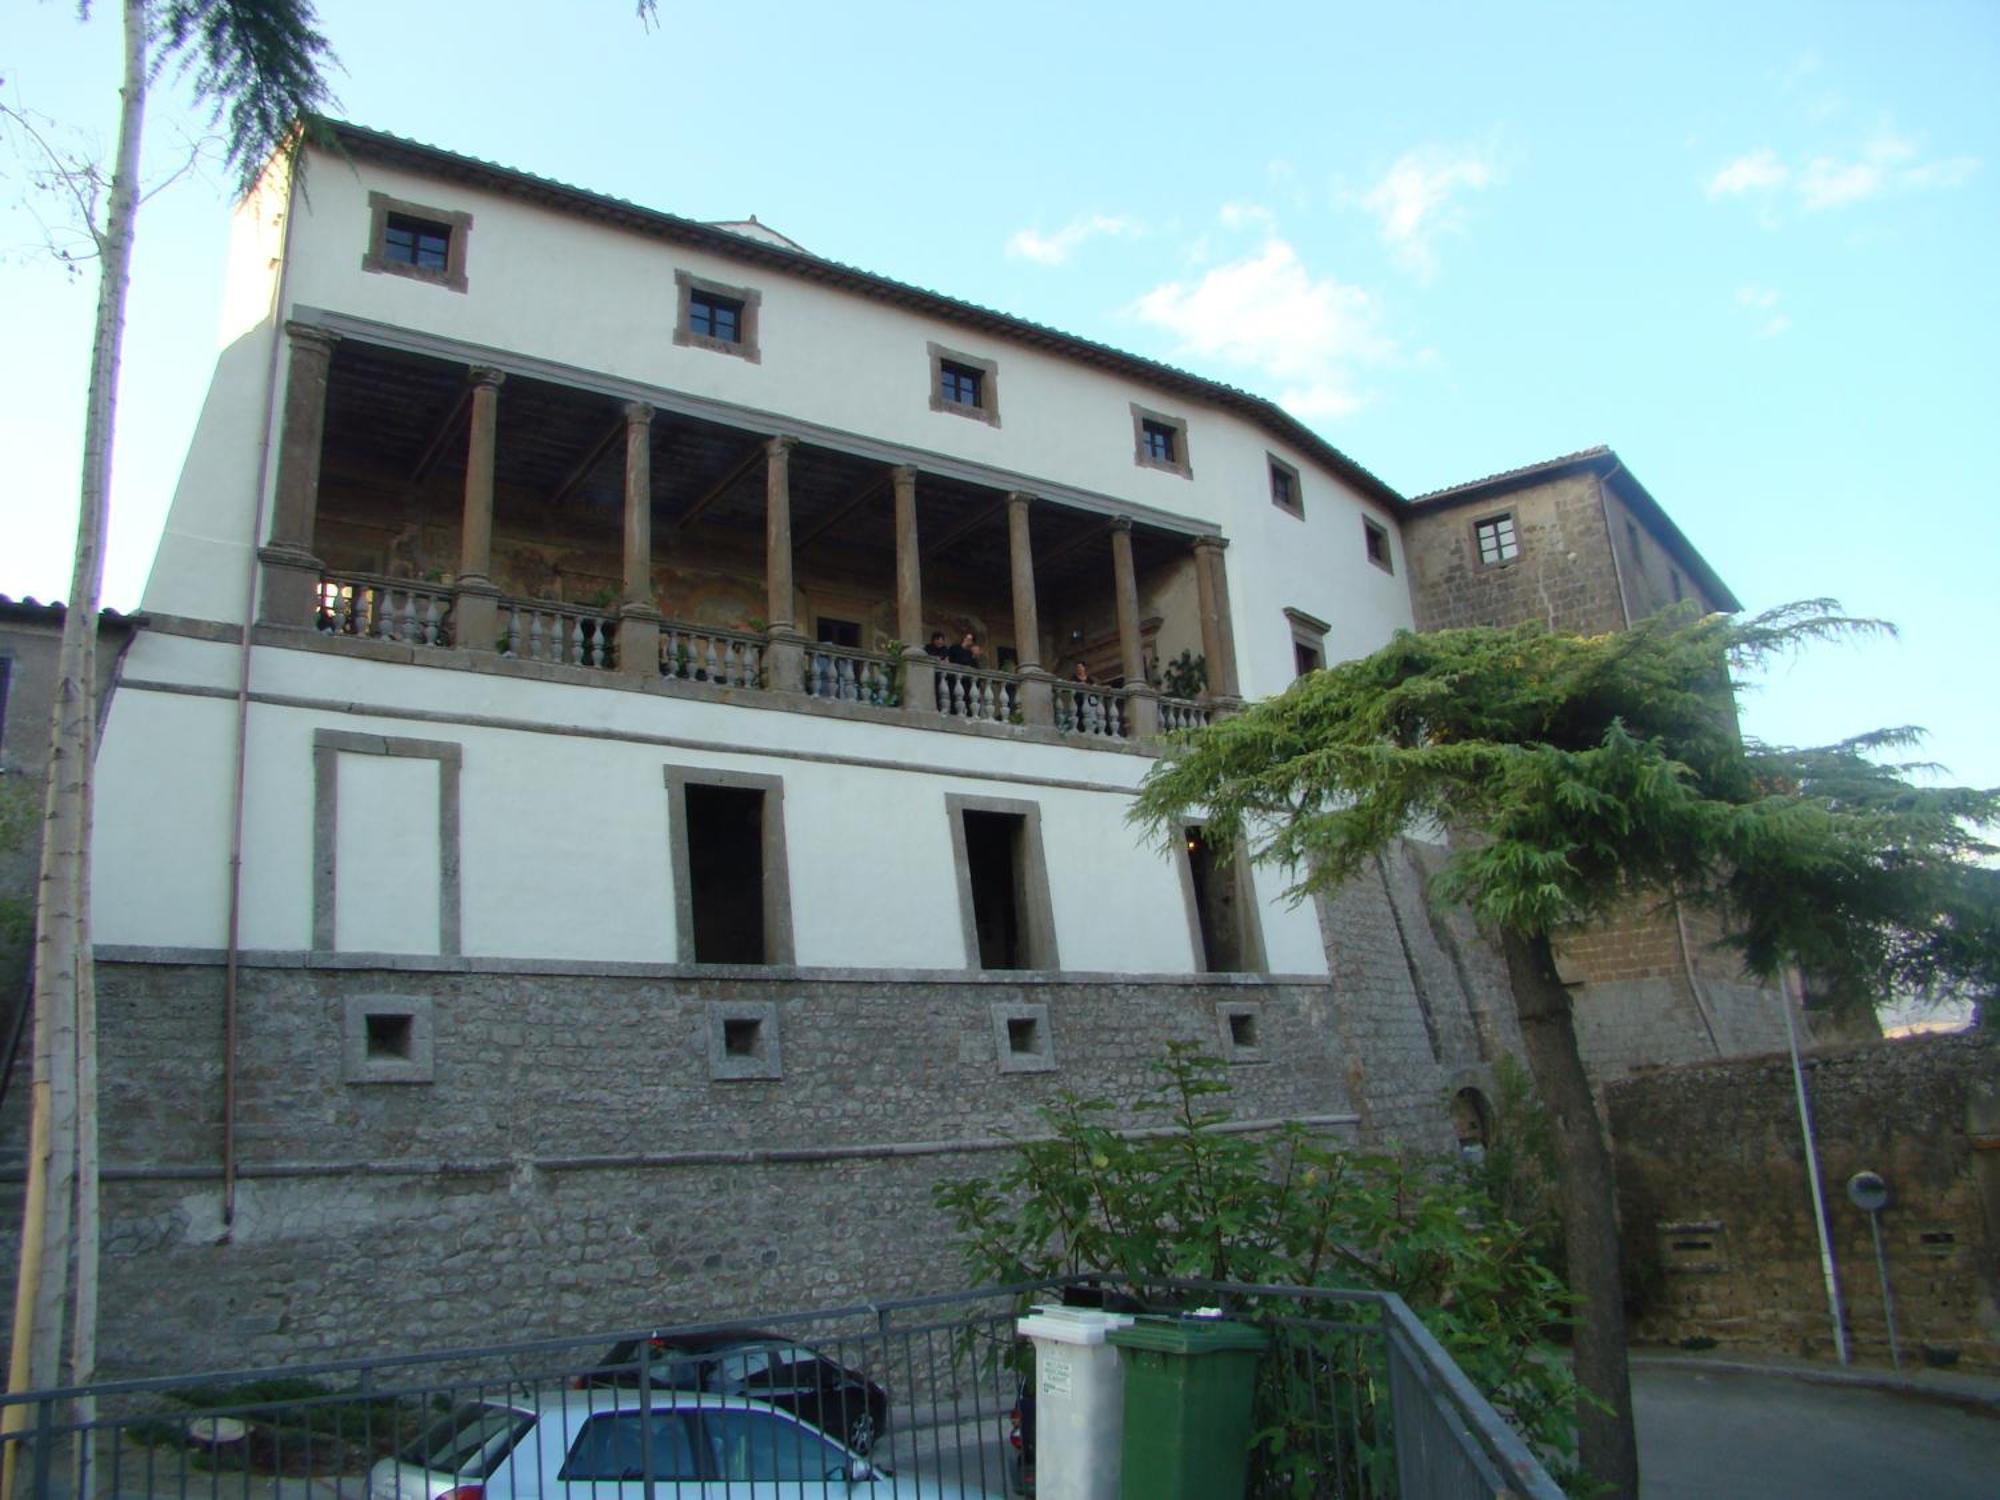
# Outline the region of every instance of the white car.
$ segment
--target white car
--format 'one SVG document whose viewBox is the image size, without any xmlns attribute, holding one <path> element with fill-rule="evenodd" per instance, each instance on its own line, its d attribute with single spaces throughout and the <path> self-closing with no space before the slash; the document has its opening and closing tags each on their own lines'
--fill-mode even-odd
<svg viewBox="0 0 2000 1500">
<path fill-rule="evenodd" d="M 899 1476 L 854 1452 L 788 1412 L 763 1402 L 705 1392 L 655 1390 L 648 1410 L 633 1391 L 596 1389 L 463 1404 L 394 1456 L 379 1461 L 370 1473 L 368 1500 L 722 1500 L 763 1500 L 824 1495 L 902 1500 L 983 1500 L 981 1492 L 919 1476 Z"/>
</svg>

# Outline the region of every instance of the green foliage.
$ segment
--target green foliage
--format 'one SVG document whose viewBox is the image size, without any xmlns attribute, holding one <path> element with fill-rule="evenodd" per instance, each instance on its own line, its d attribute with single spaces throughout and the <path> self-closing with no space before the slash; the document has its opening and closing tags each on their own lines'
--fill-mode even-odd
<svg viewBox="0 0 2000 1500">
<path fill-rule="evenodd" d="M 1434 886 L 1441 899 L 1464 902 L 1482 919 L 1532 937 L 1599 915 L 1641 891 L 1719 908 L 1750 971 L 1767 977 L 1789 962 L 1804 966 L 1824 992 L 1939 991 L 1991 994 L 2000 982 L 2000 881 L 1976 863 L 1994 852 L 1978 830 L 2000 820 L 2000 791 L 1915 785 L 1908 777 L 1924 767 L 1875 759 L 1914 742 L 1914 730 L 1888 730 L 1819 749 L 1793 750 L 1744 742 L 1736 724 L 1729 671 L 1762 663 L 1813 641 L 1888 628 L 1838 615 L 1830 601 L 1806 601 L 1744 621 L 1670 611 L 1624 631 L 1587 638 L 1554 635 L 1537 625 L 1401 634 L 1374 655 L 1302 677 L 1283 693 L 1172 744 L 1146 780 L 1131 816 L 1162 839 L 1174 837 L 1189 814 L 1204 810 L 1217 843 L 1243 838 L 1255 857 L 1293 870 L 1295 896 L 1336 888 L 1390 841 L 1420 821 L 1471 833 Z"/>
<path fill-rule="evenodd" d="M 1541 1102 L 1527 1067 L 1511 1054 L 1501 1054 L 1494 1063 L 1496 1089 L 1486 1148 L 1480 1160 L 1469 1168 L 1469 1176 L 1502 1218 L 1524 1230 L 1530 1253 L 1560 1279 L 1567 1279 L 1556 1140 L 1549 1114 Z"/>
<path fill-rule="evenodd" d="M 1206 690 L 1208 682 L 1207 661 L 1205 655 L 1197 656 L 1189 649 L 1184 649 L 1178 657 L 1167 662 L 1163 668 L 1164 690 L 1167 696 L 1184 699 L 1194 699 Z"/>
<path fill-rule="evenodd" d="M 238 170 L 241 190 L 251 189 L 266 160 L 291 135 L 294 123 L 332 101 L 323 75 L 337 63 L 317 25 L 312 0 L 158 0 L 148 7 L 155 41 L 154 74 L 172 66 L 191 76 L 195 98 L 209 106 L 211 124 L 226 120 L 226 162 Z"/>
<path fill-rule="evenodd" d="M 1097 1271 L 1140 1288 L 1176 1277 L 1386 1290 L 1401 1294 L 1479 1388 L 1560 1469 L 1570 1451 L 1575 1388 L 1567 1366 L 1541 1345 L 1541 1331 L 1566 1317 L 1566 1293 L 1531 1251 L 1528 1234 L 1496 1213 L 1484 1194 L 1445 1164 L 1335 1150 L 1298 1126 L 1256 1134 L 1231 1132 L 1221 1065 L 1189 1044 L 1173 1044 L 1155 1068 L 1159 1082 L 1138 1109 L 1163 1127 L 1132 1135 L 1117 1128 L 1109 1102 L 1065 1094 L 1042 1112 L 1051 1134 L 1019 1145 L 1002 1171 L 937 1187 L 935 1197 L 954 1223 L 969 1270 L 981 1283 L 1005 1283 Z M 1333 1419 L 1297 1382 L 1266 1379 L 1258 1419 L 1266 1476 L 1309 1449 L 1298 1426 Z M 1337 1419 L 1372 1433 L 1381 1373 L 1350 1337 L 1290 1346 L 1334 1379 L 1345 1403 Z M 1296 1303 L 1274 1302 L 1272 1310 L 1297 1312 Z"/>
</svg>

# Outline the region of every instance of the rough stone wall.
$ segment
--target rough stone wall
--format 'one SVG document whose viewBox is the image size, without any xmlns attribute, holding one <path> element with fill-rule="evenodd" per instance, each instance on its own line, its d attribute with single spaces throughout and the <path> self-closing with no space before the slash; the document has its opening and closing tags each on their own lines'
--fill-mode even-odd
<svg viewBox="0 0 2000 1500">
<path fill-rule="evenodd" d="M 1540 621 L 1553 630 L 1585 635 L 1617 628 L 1625 621 L 1595 475 L 1583 473 L 1518 490 L 1487 502 L 1469 503 L 1405 518 L 1403 529 L 1415 618 L 1419 630 Z M 1474 539 L 1474 523 L 1506 510 L 1515 516 L 1520 555 L 1504 565 L 1481 565 Z"/>
<path fill-rule="evenodd" d="M 1375 1144 L 1400 1144 L 1426 1150 L 1450 1150 L 1455 1144 L 1448 1101 L 1459 1089 L 1475 1088 L 1490 1102 L 1496 1093 L 1491 1063 L 1502 1051 L 1520 1053 L 1520 1038 L 1504 970 L 1495 948 L 1481 939 L 1464 913 L 1435 910 L 1426 886 L 1444 855 L 1435 847 L 1404 840 L 1385 853 L 1374 867 L 1319 904 L 1334 992 L 1334 1024 L 1350 1096 L 1362 1118 L 1363 1137 Z"/>
<path fill-rule="evenodd" d="M 1619 1081 L 1607 1089 L 1628 1261 L 1637 1267 L 1641 1300 L 1634 1333 L 1648 1340 L 1714 1339 L 1726 1345 L 1831 1359 L 1833 1343 L 1788 1061 L 1772 1056 L 1705 1064 Z M 1989 1032 L 1864 1043 L 1816 1052 L 1805 1063 L 1838 1272 L 1855 1358 L 1887 1364 L 1887 1332 L 1868 1218 L 1848 1201 L 1844 1184 L 1860 1169 L 1881 1173 L 1893 1195 L 1882 1222 L 1899 1335 L 1906 1364 L 1955 1360 L 1963 1367 L 2000 1369 L 2000 1038 Z"/>
<path fill-rule="evenodd" d="M 1222 1051 L 1217 1003 L 1257 1005 L 1255 1060 L 1229 1069 L 1239 1119 L 1348 1115 L 1326 986 L 1233 979 L 1044 982 L 866 976 L 781 979 L 481 971 L 431 963 L 365 970 L 266 965 L 243 970 L 239 1020 L 239 1197 L 234 1225 L 221 1223 L 221 969 L 212 965 L 119 962 L 100 965 L 105 1247 L 100 1364 L 107 1374 L 228 1367 L 542 1335 L 958 1288 L 968 1281 L 929 1194 L 934 1181 L 994 1170 L 993 1142 L 1039 1129 L 1035 1109 L 1065 1089 L 1109 1096 L 1130 1108 L 1170 1038 Z M 347 1002 L 387 995 L 429 1008 L 431 1082 L 354 1082 Z M 783 1076 L 715 1082 L 712 1005 L 773 1008 Z M 1005 1030 L 994 1009 L 1045 1005 L 1050 1069 L 1004 1070 Z M 19 1171 L 0 1184 L 0 1226 L 19 1223 Z M 19 1090 L 0 1121 L 0 1138 L 18 1148 L 25 1124 Z"/>
</svg>

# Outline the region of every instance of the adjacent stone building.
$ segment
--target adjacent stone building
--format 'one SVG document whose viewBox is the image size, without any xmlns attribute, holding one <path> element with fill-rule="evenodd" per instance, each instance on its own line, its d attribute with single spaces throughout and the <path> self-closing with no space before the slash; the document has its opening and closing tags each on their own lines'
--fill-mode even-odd
<svg viewBox="0 0 2000 1500">
<path fill-rule="evenodd" d="M 1168 1039 L 1202 1042 L 1229 1064 L 1240 1116 L 1438 1148 L 1478 1137 L 1493 1059 L 1519 1044 L 1499 967 L 1467 923 L 1424 898 L 1438 851 L 1410 843 L 1332 901 L 1289 904 L 1282 873 L 1230 863 L 1193 822 L 1162 849 L 1139 842 L 1125 816 L 1161 731 L 1194 725 L 1416 626 L 1517 616 L 1567 589 L 1559 626 L 1631 617 L 1640 574 L 1734 601 L 1607 453 L 1412 503 L 1270 402 L 1162 365 L 814 256 L 758 224 L 704 225 L 349 125 L 300 156 L 311 192 L 276 164 L 238 213 L 222 346 L 100 752 L 95 868 L 106 1221 L 103 1368 L 255 1362 L 943 1289 L 961 1278 L 928 1195 L 938 1179 L 982 1171 L 1062 1088 L 1134 1100 Z M 1598 1058 L 1637 1056 L 1647 1006 L 1680 1006 L 1658 1045 L 1676 1057 L 1723 1001 L 1684 935 L 1667 957 L 1593 981 Z M 1588 556 L 1557 530 L 1594 515 L 1616 534 Z M 934 634 L 981 655 L 927 653 Z"/>
</svg>

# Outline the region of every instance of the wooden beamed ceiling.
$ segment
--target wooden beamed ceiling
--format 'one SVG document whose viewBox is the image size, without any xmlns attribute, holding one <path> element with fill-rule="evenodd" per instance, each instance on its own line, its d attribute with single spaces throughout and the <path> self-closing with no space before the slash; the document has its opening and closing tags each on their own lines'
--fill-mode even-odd
<svg viewBox="0 0 2000 1500">
<path fill-rule="evenodd" d="M 345 339 L 334 352 L 328 394 L 324 467 L 328 473 L 385 478 L 404 485 L 446 483 L 463 475 L 469 401 L 467 366 Z M 496 469 L 502 505 L 519 520 L 542 508 L 555 525 L 616 526 L 623 507 L 623 400 L 515 374 L 500 387 Z M 707 528 L 747 544 L 763 535 L 765 434 L 661 410 L 651 422 L 651 475 L 657 535 L 690 544 Z M 800 442 L 789 457 L 794 547 L 858 569 L 893 577 L 895 536 L 892 487 L 887 463 Z M 948 476 L 919 473 L 916 490 L 919 538 L 925 563 L 1005 588 L 1010 570 L 1006 491 Z M 1039 592 L 1108 587 L 1111 566 L 1108 517 L 1037 499 L 1030 514 Z M 1142 524 L 1134 527 L 1135 559 L 1143 572 L 1186 553 L 1191 537 Z"/>
</svg>

